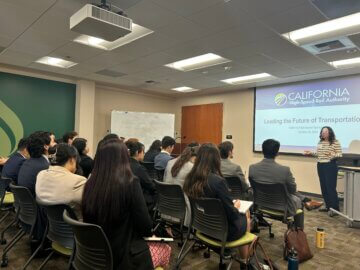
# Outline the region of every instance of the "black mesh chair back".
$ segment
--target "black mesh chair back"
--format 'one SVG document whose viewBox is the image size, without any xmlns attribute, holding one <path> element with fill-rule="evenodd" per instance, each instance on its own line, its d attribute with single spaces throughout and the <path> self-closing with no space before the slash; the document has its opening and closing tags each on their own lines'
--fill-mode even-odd
<svg viewBox="0 0 360 270">
<path fill-rule="evenodd" d="M 33 227 L 35 224 L 37 216 L 37 206 L 36 202 L 28 188 L 20 186 L 12 185 L 14 184 L 10 183 L 10 188 L 14 195 L 14 197 L 18 201 L 19 207 L 19 213 L 18 217 L 20 221 L 24 223 Z"/>
<path fill-rule="evenodd" d="M 73 249 L 74 245 L 74 237 L 73 233 L 72 228 L 68 223 L 64 222 L 63 216 L 64 210 L 67 210 L 69 214 L 72 218 L 76 219 L 75 215 L 70 207 L 66 205 L 42 205 L 42 207 L 46 209 L 49 224 L 49 228 L 47 236 L 50 240 L 58 243 L 64 247 L 71 249 Z"/>
<path fill-rule="evenodd" d="M 160 170 L 156 169 L 157 176 L 156 179 L 157 180 L 162 182 L 164 177 L 165 170 Z"/>
<path fill-rule="evenodd" d="M 154 162 L 142 162 L 141 164 L 145 167 L 149 175 L 152 179 L 157 179 L 157 172 L 155 168 L 154 167 Z"/>
<path fill-rule="evenodd" d="M 234 176 L 236 177 L 225 177 L 226 182 L 228 187 L 229 187 L 232 199 L 243 199 L 245 191 L 243 191 L 241 181 L 238 177 Z"/>
<path fill-rule="evenodd" d="M 160 213 L 163 214 L 180 219 L 183 222 L 185 218 L 186 210 L 186 204 L 185 200 L 184 193 L 180 185 L 164 183 L 155 180 L 156 189 L 158 192 L 157 207 Z"/>
<path fill-rule="evenodd" d="M 225 213 L 224 208 L 220 200 L 207 198 L 200 199 L 190 199 L 192 210 L 192 228 L 199 231 L 204 234 L 211 237 L 223 242 L 225 244 L 227 238 L 228 228 L 227 218 Z"/>
<path fill-rule="evenodd" d="M 72 263 L 72 267 L 78 270 L 113 270 L 113 257 L 111 249 L 110 244 L 105 234 L 100 226 L 92 224 L 77 221 L 70 217 L 66 210 L 64 211 L 63 216 L 65 222 L 69 224 L 72 228 L 74 233 L 76 246 L 75 249 L 75 257 Z"/>
<path fill-rule="evenodd" d="M 279 211 L 284 213 L 285 220 L 287 216 L 287 198 L 288 194 L 286 186 L 283 184 L 265 184 L 256 182 L 250 179 L 250 183 L 253 189 L 254 193 L 254 203 L 256 208 Z"/>
</svg>

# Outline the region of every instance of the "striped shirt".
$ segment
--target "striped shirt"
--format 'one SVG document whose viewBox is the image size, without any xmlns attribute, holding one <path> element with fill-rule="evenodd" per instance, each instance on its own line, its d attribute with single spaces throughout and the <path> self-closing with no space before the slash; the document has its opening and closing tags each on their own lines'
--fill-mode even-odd
<svg viewBox="0 0 360 270">
<path fill-rule="evenodd" d="M 324 163 L 329 162 L 333 159 L 336 158 L 341 157 L 342 155 L 342 151 L 341 146 L 338 140 L 336 140 L 330 145 L 331 144 L 327 141 L 323 140 L 324 141 L 320 141 L 317 146 L 317 150 L 316 154 L 318 162 Z"/>
</svg>

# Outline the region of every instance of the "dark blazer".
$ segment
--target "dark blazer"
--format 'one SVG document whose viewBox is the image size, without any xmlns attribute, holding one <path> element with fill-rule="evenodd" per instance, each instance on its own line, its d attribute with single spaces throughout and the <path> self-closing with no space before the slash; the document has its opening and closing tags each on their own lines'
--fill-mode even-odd
<svg viewBox="0 0 360 270">
<path fill-rule="evenodd" d="M 295 195 L 297 186 L 296 185 L 295 180 L 291 172 L 289 167 L 281 165 L 276 163 L 274 159 L 268 159 L 264 158 L 261 162 L 249 166 L 249 179 L 253 180 L 253 181 L 266 184 L 269 183 L 278 183 L 285 184 L 289 193 L 289 195 Z M 297 204 L 292 196 L 289 196 L 288 201 L 287 199 L 289 212 L 292 216 L 296 213 L 297 208 Z"/>
<path fill-rule="evenodd" d="M 41 171 L 49 168 L 49 161 L 43 156 L 42 156 L 38 158 L 31 158 L 25 161 L 21 167 L 19 172 L 18 179 L 18 185 L 26 187 L 30 190 L 34 197 L 35 197 L 35 189 L 36 179 L 39 172 Z"/>
<path fill-rule="evenodd" d="M 128 209 L 123 213 L 118 224 L 112 224 L 111 229 L 105 232 L 109 240 L 112 250 L 114 262 L 114 269 L 118 270 L 126 269 L 143 270 L 153 269 L 152 261 L 148 245 L 147 245 L 143 237 L 152 236 L 152 222 L 145 203 L 140 184 L 138 179 L 135 177 L 131 184 L 132 193 L 130 197 L 131 198 Z M 84 222 L 95 223 L 91 218 L 84 216 Z"/>
<path fill-rule="evenodd" d="M 154 162 L 155 157 L 161 152 L 158 150 L 150 150 L 146 152 L 144 156 L 144 162 Z"/>
<path fill-rule="evenodd" d="M 26 158 L 18 152 L 14 153 L 14 155 L 13 153 L 4 165 L 2 172 L 2 177 L 11 178 L 17 185 L 19 171 L 24 162 L 25 162 Z"/>
<path fill-rule="evenodd" d="M 133 173 L 139 180 L 145 200 L 146 203 L 150 211 L 155 206 L 156 198 L 156 190 L 154 181 L 151 179 L 145 167 L 141 165 L 138 161 L 132 158 L 130 158 L 130 166 Z"/>
<path fill-rule="evenodd" d="M 246 232 L 247 225 L 247 221 L 246 216 L 240 213 L 234 206 L 227 186 L 225 180 L 221 177 L 215 174 L 210 174 L 208 178 L 207 185 L 205 185 L 203 192 L 205 197 L 210 198 L 215 198 L 221 200 L 224 207 L 228 222 L 228 235 L 227 240 L 232 241 L 236 240 L 243 236 Z"/>
<path fill-rule="evenodd" d="M 92 171 L 94 164 L 94 162 L 92 158 L 86 155 L 80 155 L 80 158 L 81 160 L 79 164 L 81 167 L 83 172 L 83 176 L 87 178 L 88 178 Z"/>
<path fill-rule="evenodd" d="M 238 177 L 241 183 L 242 189 L 242 190 L 246 191 L 249 187 L 245 179 L 245 177 L 240 166 L 239 165 L 234 163 L 228 159 L 221 159 L 221 172 L 224 177 Z"/>
</svg>

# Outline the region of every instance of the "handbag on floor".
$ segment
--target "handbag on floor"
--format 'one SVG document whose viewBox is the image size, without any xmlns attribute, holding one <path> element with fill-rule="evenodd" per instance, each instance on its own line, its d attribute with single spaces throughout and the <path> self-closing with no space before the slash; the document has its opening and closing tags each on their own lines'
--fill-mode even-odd
<svg viewBox="0 0 360 270">
<path fill-rule="evenodd" d="M 154 267 L 164 267 L 169 265 L 170 261 L 171 252 L 171 248 L 168 244 L 161 242 L 147 242 L 151 255 Z"/>
<path fill-rule="evenodd" d="M 248 260 L 246 267 L 247 270 L 277 270 L 279 269 L 276 265 L 271 259 L 268 255 L 263 247 L 259 241 L 259 237 L 250 245 L 249 250 L 250 254 L 252 254 Z"/>
<path fill-rule="evenodd" d="M 285 260 L 287 260 L 291 247 L 295 249 L 298 255 L 298 259 L 299 263 L 303 262 L 312 258 L 314 256 L 313 255 L 308 244 L 306 233 L 300 228 L 297 228 L 293 225 L 289 227 L 289 229 L 285 232 L 284 239 L 284 247 L 283 256 Z"/>
</svg>

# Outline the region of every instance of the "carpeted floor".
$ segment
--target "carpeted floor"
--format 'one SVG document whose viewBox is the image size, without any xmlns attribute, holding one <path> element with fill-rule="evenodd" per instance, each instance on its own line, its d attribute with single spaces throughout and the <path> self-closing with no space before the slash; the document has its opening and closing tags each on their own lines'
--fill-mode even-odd
<svg viewBox="0 0 360 270">
<path fill-rule="evenodd" d="M 326 213 L 321 213 L 315 210 L 310 212 L 305 210 L 305 231 L 307 234 L 310 247 L 314 254 L 314 258 L 300 265 L 300 269 L 323 270 L 337 270 L 342 269 L 351 270 L 360 269 L 360 229 L 348 228 L 343 218 L 338 216 L 332 218 L 328 217 Z M 270 240 L 267 229 L 262 230 L 259 234 L 260 239 L 269 255 L 276 263 L 280 269 L 287 269 L 287 263 L 282 258 L 282 247 L 283 235 L 287 226 L 274 220 L 273 225 L 273 231 L 276 237 Z M 212 253 L 209 259 L 203 259 L 203 250 L 195 252 L 190 252 L 181 265 L 181 269 L 185 270 L 194 269 L 218 269 L 218 258 L 217 254 Z M 8 254 L 9 264 L 5 269 L 14 270 L 20 269 L 30 255 L 28 243 L 28 238 L 24 237 Z M 49 262 L 44 269 L 58 270 L 63 269 L 67 269 L 67 258 L 57 255 L 55 255 Z M 325 242 L 325 249 L 317 249 L 315 246 L 315 232 L 317 227 L 321 227 L 325 228 L 326 235 Z M 172 244 L 173 254 L 171 261 L 171 266 L 175 264 L 175 259 L 180 249 L 176 243 Z M 35 259 L 27 269 L 36 269 L 41 263 L 43 259 Z M 7 235 L 7 240 L 17 231 L 14 227 Z M 239 269 L 239 265 L 234 263 L 232 269 Z M 3 223 L 0 227 L 0 229 L 4 227 Z"/>
</svg>

